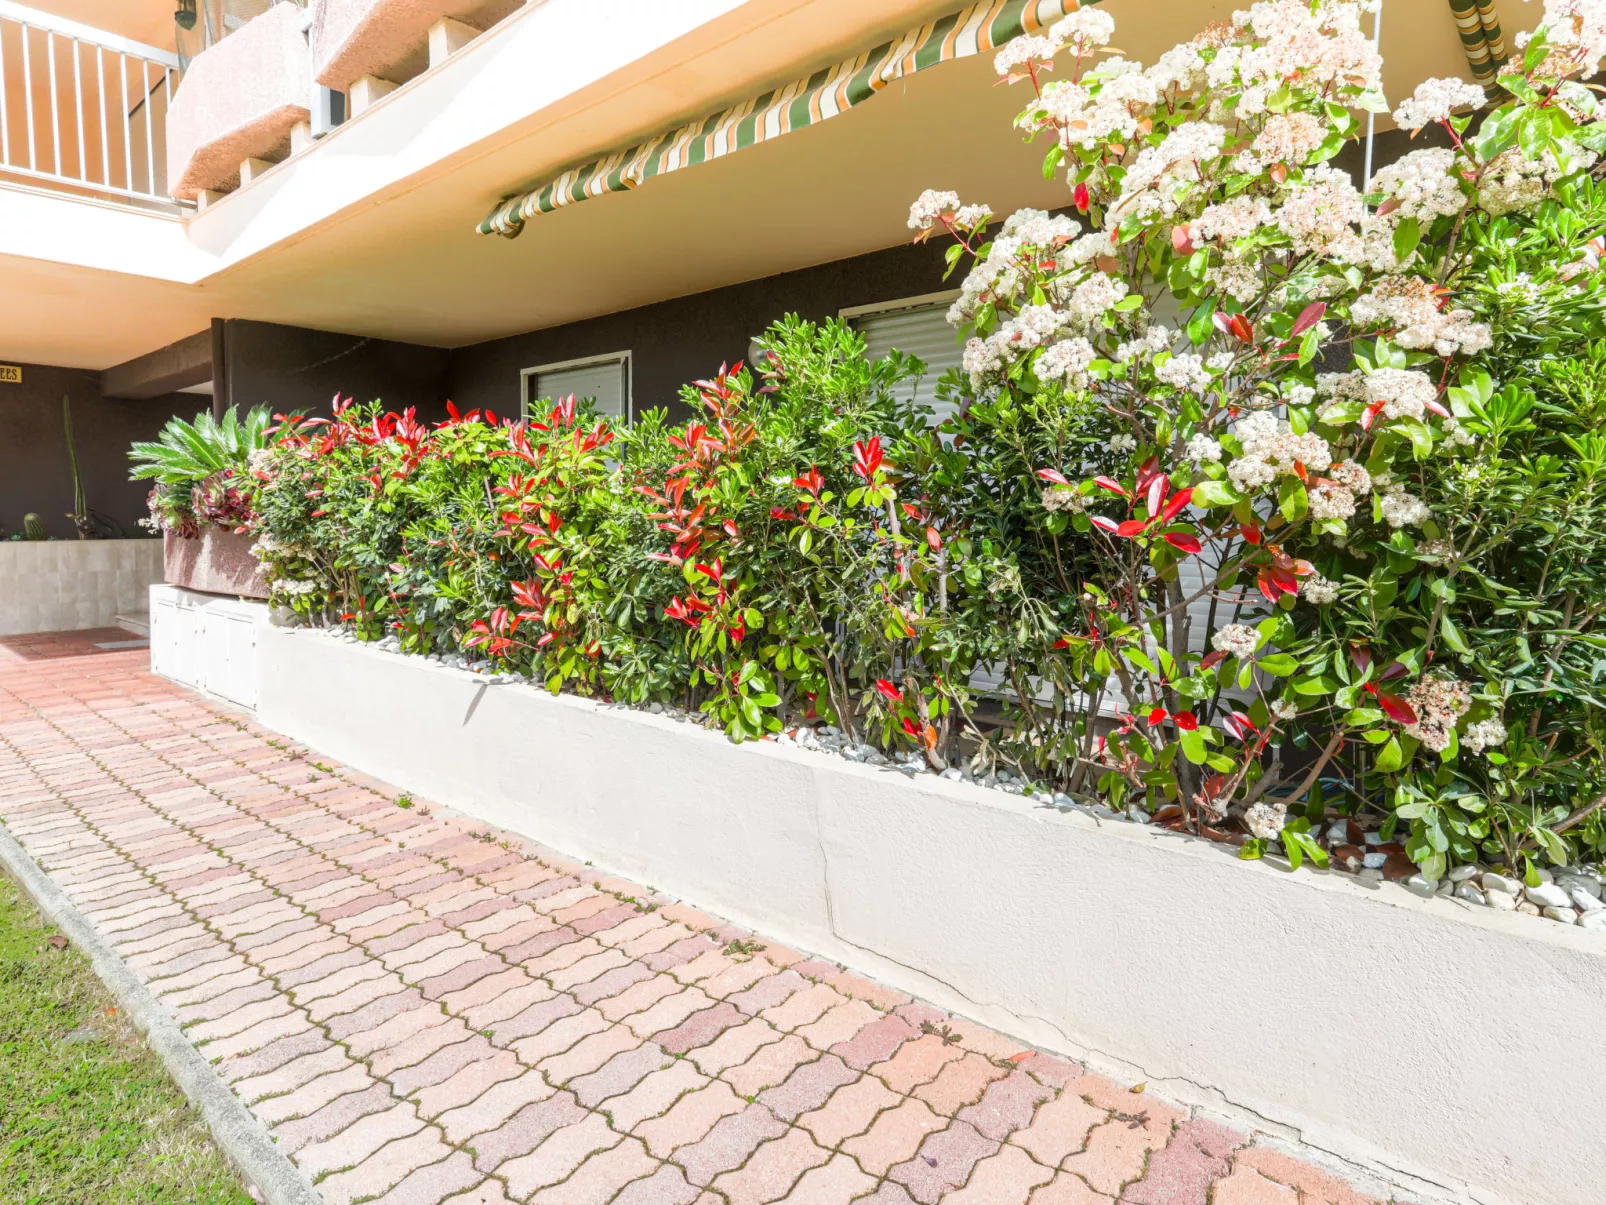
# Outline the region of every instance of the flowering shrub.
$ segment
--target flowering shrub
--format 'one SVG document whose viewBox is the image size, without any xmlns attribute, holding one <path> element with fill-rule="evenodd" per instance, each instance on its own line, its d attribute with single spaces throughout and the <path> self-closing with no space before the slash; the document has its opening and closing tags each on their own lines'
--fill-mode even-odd
<svg viewBox="0 0 1606 1205">
<path fill-rule="evenodd" d="M 1042 530 L 1066 539 L 1084 535 L 1097 567 L 1059 586 L 1079 593 L 1083 617 L 1061 635 L 1074 673 L 1044 686 L 1085 741 L 1100 703 L 1118 699 L 1119 726 L 1101 739 L 1100 792 L 1110 799 L 1139 798 L 1186 825 L 1208 830 L 1236 817 L 1252 857 L 1278 837 L 1292 860 L 1327 858 L 1311 831 L 1326 804 L 1377 809 L 1430 879 L 1477 856 L 1568 858 L 1566 834 L 1601 849 L 1602 722 L 1589 677 L 1600 670 L 1594 612 L 1560 563 L 1600 562 L 1601 538 L 1582 520 L 1600 487 L 1597 436 L 1570 433 L 1567 410 L 1593 406 L 1600 378 L 1575 360 L 1599 326 L 1599 302 L 1575 280 L 1597 267 L 1586 247 L 1603 214 L 1589 171 L 1601 142 L 1591 93 L 1568 79 L 1593 72 L 1606 48 L 1600 5 L 1552 0 L 1547 24 L 1501 78 L 1509 99 L 1477 126 L 1457 109 L 1486 103 L 1482 88 L 1430 79 L 1393 114 L 1403 128 L 1439 124 L 1454 145 L 1410 152 L 1359 190 L 1329 162 L 1356 127 L 1351 109 L 1381 108 L 1380 64 L 1351 3 L 1266 0 L 1144 67 L 1103 53 L 1114 26 L 1109 14 L 1087 9 L 999 52 L 998 71 L 1035 91 L 1019 125 L 1050 140 L 1046 169 L 1064 171 L 1087 225 L 1026 210 L 989 234 L 990 213 L 951 194 L 927 193 L 912 208 L 910 226 L 957 237 L 952 262 L 974 260 L 950 320 L 972 331 L 957 389 L 978 399 L 958 427 L 980 443 L 997 442 L 999 416 L 1022 404 L 1055 414 L 1074 436 L 1041 449 Z M 1535 328 L 1513 323 L 1501 300 L 1515 289 L 1544 298 L 1551 345 L 1535 360 Z M 1041 704 L 1016 691 L 1027 732 Z"/>
<path fill-rule="evenodd" d="M 1028 787 L 1146 808 L 1158 822 L 1236 842 L 1245 854 L 1361 864 L 1360 831 L 1431 879 L 1474 859 L 1534 872 L 1606 851 L 1606 731 L 1598 685 L 1606 676 L 1606 435 L 1606 364 L 1599 273 L 1606 200 L 1592 173 L 1603 138 L 1591 92 L 1574 83 L 1606 54 L 1606 10 L 1587 0 L 1549 0 L 1547 23 L 1500 78 L 1504 102 L 1474 122 L 1484 91 L 1457 80 L 1429 80 L 1394 111 L 1400 126 L 1438 125 L 1451 145 L 1414 150 L 1359 188 L 1330 161 L 1357 130 L 1356 110 L 1381 110 L 1380 62 L 1349 2 L 1265 0 L 1144 67 L 1107 53 L 1112 18 L 1089 9 L 999 52 L 999 72 L 1033 89 L 1019 126 L 1049 142 L 1047 169 L 1066 174 L 1074 216 L 1022 210 L 997 225 L 986 208 L 929 191 L 910 210 L 917 238 L 951 233 L 950 265 L 969 264 L 950 320 L 968 331 L 963 367 L 939 387 L 958 412 L 940 426 L 897 394 L 919 363 L 897 355 L 871 365 L 847 326 L 784 320 L 763 336 L 760 371 L 726 371 L 683 392 L 694 418 L 672 428 L 659 412 L 617 429 L 568 398 L 524 422 L 474 412 L 427 429 L 412 417 L 341 404 L 332 421 L 286 420 L 256 473 L 262 549 L 279 601 L 423 652 L 460 649 L 563 690 L 698 709 L 738 740 L 821 720 L 936 771 L 982 775 L 1007 765 Z"/>
</svg>

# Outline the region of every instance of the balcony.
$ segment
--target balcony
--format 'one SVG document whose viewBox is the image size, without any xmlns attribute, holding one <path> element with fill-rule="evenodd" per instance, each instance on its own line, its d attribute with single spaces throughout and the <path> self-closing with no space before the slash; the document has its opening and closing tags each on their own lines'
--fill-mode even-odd
<svg viewBox="0 0 1606 1205">
<path fill-rule="evenodd" d="M 180 79 L 180 63 L 175 54 L 5 0 L 0 0 L 0 181 L 163 209 L 176 208 L 167 173 L 167 121 Z"/>
</svg>

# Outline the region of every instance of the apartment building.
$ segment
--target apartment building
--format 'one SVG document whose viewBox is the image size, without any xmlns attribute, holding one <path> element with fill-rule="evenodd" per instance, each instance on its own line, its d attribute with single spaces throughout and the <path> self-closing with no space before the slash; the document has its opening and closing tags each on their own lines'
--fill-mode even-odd
<svg viewBox="0 0 1606 1205">
<path fill-rule="evenodd" d="M 959 357 L 946 310 L 941 248 L 908 245 L 907 206 L 923 188 L 951 188 L 998 211 L 1065 205 L 1064 184 L 1042 180 L 1039 148 L 1022 144 L 1009 127 L 1023 95 L 993 86 L 992 47 L 1057 19 L 1075 0 L 339 0 L 37 0 L 38 8 L 0 0 L 0 537 L 37 511 L 56 535 L 69 535 L 70 489 L 60 398 L 70 396 L 89 502 L 131 531 L 144 490 L 123 480 L 126 444 L 208 404 L 323 409 L 335 393 L 441 414 L 446 401 L 516 413 L 529 397 L 579 392 L 621 417 L 674 402 L 679 385 L 746 356 L 752 337 L 783 313 L 851 318 L 877 353 L 898 345 L 940 370 Z M 1510 34 L 1538 19 L 1537 5 L 1480 6 L 1469 0 L 1385 0 L 1380 29 L 1391 97 L 1430 76 L 1486 73 Z M 1233 0 L 1106 0 L 1124 54 L 1146 61 L 1237 7 Z M 1404 143 L 1381 120 L 1373 153 L 1381 164 Z"/>
</svg>

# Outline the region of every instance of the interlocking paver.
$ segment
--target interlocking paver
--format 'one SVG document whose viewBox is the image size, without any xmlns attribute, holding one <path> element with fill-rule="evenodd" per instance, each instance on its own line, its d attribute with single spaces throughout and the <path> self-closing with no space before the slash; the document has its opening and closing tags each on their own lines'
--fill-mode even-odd
<svg viewBox="0 0 1606 1205">
<path fill-rule="evenodd" d="M 138 653 L 102 653 L 90 633 L 20 638 L 51 657 L 31 662 L 0 641 L 0 816 L 188 1032 L 331 1205 L 370 1199 L 390 1205 L 739 1205 L 750 1203 L 920 1205 L 1254 1205 L 1378 1205 L 1320 1170 L 1050 1055 L 696 909 L 517 841 L 441 809 L 395 807 L 398 789 L 342 768 L 313 770 L 318 755 L 228 715 L 144 671 Z"/>
<path fill-rule="evenodd" d="M 506 1162 L 498 1171 L 507 1184 L 510 1192 L 515 1198 L 526 1198 L 539 1189 L 560 1183 L 572 1174 L 592 1155 L 623 1142 L 623 1137 L 611 1129 L 599 1114 L 586 1113 L 581 1120 L 554 1132 L 532 1154 Z"/>
</svg>

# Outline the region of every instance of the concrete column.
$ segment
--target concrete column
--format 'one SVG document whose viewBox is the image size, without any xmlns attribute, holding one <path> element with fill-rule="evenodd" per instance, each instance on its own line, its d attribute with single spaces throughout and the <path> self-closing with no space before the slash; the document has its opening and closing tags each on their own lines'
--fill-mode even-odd
<svg viewBox="0 0 1606 1205">
<path fill-rule="evenodd" d="M 453 54 L 477 37 L 480 31 L 465 23 L 451 18 L 443 18 L 430 28 L 428 37 L 429 55 L 429 64 L 431 68 L 437 67 Z"/>
<path fill-rule="evenodd" d="M 290 138 L 291 154 L 297 154 L 313 145 L 315 140 L 312 133 L 312 128 L 310 122 L 301 122 L 292 127 Z"/>
<path fill-rule="evenodd" d="M 202 189 L 197 191 L 198 210 L 202 212 L 228 195 L 225 191 Z"/>
<path fill-rule="evenodd" d="M 350 104 L 352 117 L 359 115 L 381 98 L 396 89 L 397 83 L 370 75 L 366 75 L 354 82 L 349 89 Z"/>
</svg>

